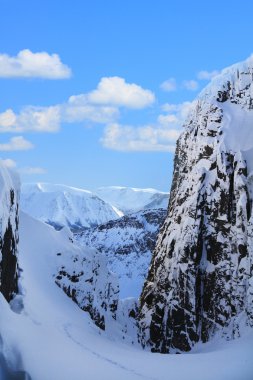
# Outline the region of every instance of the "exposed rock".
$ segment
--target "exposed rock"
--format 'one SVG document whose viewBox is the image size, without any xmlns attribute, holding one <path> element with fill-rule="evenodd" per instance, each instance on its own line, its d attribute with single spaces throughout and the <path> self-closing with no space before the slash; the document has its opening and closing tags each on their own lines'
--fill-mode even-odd
<svg viewBox="0 0 253 380">
<path fill-rule="evenodd" d="M 17 263 L 18 227 L 18 214 L 19 192 L 19 181 L 16 175 L 0 164 L 0 202 L 1 206 L 0 213 L 0 290 L 8 302 L 11 300 L 18 291 L 18 267 Z"/>
<path fill-rule="evenodd" d="M 107 268 L 107 262 L 106 257 L 102 255 L 95 250 L 87 249 L 83 252 L 79 252 L 79 254 L 72 254 L 68 251 L 61 254 L 57 253 L 58 258 L 58 262 L 62 264 L 58 272 L 55 276 L 55 281 L 58 286 L 62 288 L 67 295 L 83 310 L 88 312 L 97 326 L 104 330 L 106 326 L 106 321 L 112 318 L 116 320 L 116 314 L 118 303 L 118 299 L 119 289 L 117 276 L 110 272 Z"/>
<path fill-rule="evenodd" d="M 243 316 L 253 326 L 253 240 L 252 226 L 253 222 L 252 207 L 253 135 L 253 57 L 245 62 L 224 70 L 198 97 L 185 124 L 185 129 L 178 140 L 174 164 L 174 177 L 170 197 L 168 215 L 159 236 L 145 285 L 141 296 L 139 322 L 141 343 L 150 347 L 152 351 L 165 353 L 190 350 L 193 345 L 200 340 L 205 342 L 209 340 L 219 331 L 228 339 L 240 335 L 239 316 Z"/>
</svg>

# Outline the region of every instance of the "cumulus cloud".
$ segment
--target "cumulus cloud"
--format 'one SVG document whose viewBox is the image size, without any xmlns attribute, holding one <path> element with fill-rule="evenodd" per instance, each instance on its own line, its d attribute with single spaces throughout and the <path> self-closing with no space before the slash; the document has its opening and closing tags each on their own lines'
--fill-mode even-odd
<svg viewBox="0 0 253 380">
<path fill-rule="evenodd" d="M 198 87 L 198 82 L 195 80 L 187 80 L 183 81 L 183 87 L 187 89 L 188 90 L 192 91 L 196 91 L 197 90 L 199 86 Z"/>
<path fill-rule="evenodd" d="M 197 75 L 198 79 L 201 80 L 210 80 L 221 72 L 217 71 L 219 70 L 208 71 L 202 70 L 204 71 L 200 71 Z"/>
<path fill-rule="evenodd" d="M 171 124 L 175 124 L 176 123 L 177 125 L 179 121 L 176 115 L 172 114 L 164 115 L 162 114 L 158 116 L 158 122 L 162 125 L 167 126 Z"/>
<path fill-rule="evenodd" d="M 19 114 L 15 114 L 13 110 L 9 109 L 4 112 L 0 114 L 0 133 L 9 132 L 17 133 L 22 132 L 27 132 L 31 131 L 38 132 L 57 132 L 60 127 L 61 118 L 59 106 L 43 107 L 35 107 L 29 106 L 23 108 Z"/>
<path fill-rule="evenodd" d="M 179 104 L 171 104 L 167 103 L 162 106 L 162 111 L 165 113 L 158 115 L 156 123 L 152 125 L 135 126 L 129 125 L 122 125 L 118 123 L 112 123 L 106 126 L 101 142 L 104 147 L 119 151 L 161 151 L 174 152 L 175 148 L 175 143 L 182 131 L 182 127 L 187 116 L 191 110 L 195 103 L 196 102 L 186 102 Z"/>
<path fill-rule="evenodd" d="M 34 53 L 28 49 L 20 51 L 16 56 L 10 56 L 6 54 L 0 54 L 0 77 L 5 78 L 27 78 L 31 77 L 51 79 L 63 79 L 71 77 L 71 69 L 66 65 L 61 62 L 59 55 L 55 54 L 51 54 L 51 55 L 46 52 L 40 52 Z"/>
<path fill-rule="evenodd" d="M 161 89 L 167 92 L 169 92 L 176 91 L 177 87 L 176 81 L 175 78 L 169 78 L 169 79 L 163 82 L 160 86 Z"/>
<path fill-rule="evenodd" d="M 29 106 L 23 107 L 19 113 L 15 113 L 12 109 L 8 109 L 0 114 L 0 133 L 9 132 L 17 133 L 26 132 L 55 132 L 59 131 L 61 123 L 89 122 L 105 124 L 115 122 L 119 117 L 120 113 L 119 108 L 122 107 L 139 109 L 149 106 L 154 102 L 155 98 L 152 92 L 141 87 L 135 84 L 129 84 L 122 78 L 116 77 L 102 78 L 95 90 L 87 93 L 72 96 L 64 103 L 46 107 L 39 107 Z"/>
<path fill-rule="evenodd" d="M 125 125 L 121 125 L 117 123 L 108 125 L 105 129 L 104 135 L 101 141 L 104 147 L 115 150 L 120 151 L 163 151 L 174 152 L 175 146 L 175 141 L 178 137 L 181 131 L 170 129 L 167 130 L 161 127 L 151 126 L 148 125 L 146 126 L 137 127 Z"/>
<path fill-rule="evenodd" d="M 183 124 L 189 113 L 195 103 L 195 101 L 191 102 L 187 101 L 186 102 L 175 104 L 166 103 L 162 105 L 161 110 L 167 113 L 165 114 L 167 115 L 161 115 L 158 117 L 162 118 L 164 116 L 164 121 L 171 122 L 173 118 L 175 120 L 174 121 L 178 126 Z"/>
<path fill-rule="evenodd" d="M 8 168 L 16 168 L 17 164 L 14 160 L 10 159 L 0 159 L 1 164 L 7 167 Z"/>
<path fill-rule="evenodd" d="M 21 175 L 29 175 L 44 174 L 47 172 L 44 168 L 38 167 L 28 167 L 18 168 L 17 165 L 16 161 L 8 158 L 6 159 L 0 159 L 0 163 L 8 168 L 13 169 L 15 168 Z"/>
<path fill-rule="evenodd" d="M 34 148 L 33 144 L 29 141 L 25 139 L 21 136 L 17 136 L 10 139 L 9 142 L 0 144 L 0 151 L 18 151 L 29 150 L 33 148 Z"/>
<path fill-rule="evenodd" d="M 137 109 L 141 109 L 151 105 L 155 100 L 155 96 L 150 90 L 144 89 L 140 86 L 133 83 L 127 83 L 124 78 L 119 77 L 115 76 L 116 77 L 105 77 L 101 79 L 96 89 L 93 91 L 87 94 L 87 99 L 89 103 L 98 104 L 119 106 Z"/>
<path fill-rule="evenodd" d="M 89 121 L 97 123 L 108 123 L 116 120 L 119 116 L 119 112 L 118 107 L 89 104 L 86 94 L 79 94 L 81 95 L 71 96 L 66 104 L 61 105 L 61 110 L 62 120 L 70 123 L 75 122 Z"/>
</svg>

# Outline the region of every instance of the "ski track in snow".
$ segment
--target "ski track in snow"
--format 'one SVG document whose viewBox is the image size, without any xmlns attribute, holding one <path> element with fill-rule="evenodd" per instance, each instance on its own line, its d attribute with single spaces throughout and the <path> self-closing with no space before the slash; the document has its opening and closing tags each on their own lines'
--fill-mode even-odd
<svg viewBox="0 0 253 380">
<path fill-rule="evenodd" d="M 72 336 L 70 331 L 69 331 L 72 326 L 71 324 L 65 324 L 63 327 L 66 334 L 74 343 L 86 351 L 90 353 L 99 359 L 107 362 L 127 372 L 139 377 L 143 379 L 154 380 L 159 380 L 158 378 L 150 377 L 137 372 L 135 370 L 128 368 L 120 363 L 113 360 L 98 353 L 99 352 L 94 351 L 87 346 L 86 346 L 82 343 L 78 341 Z"/>
</svg>

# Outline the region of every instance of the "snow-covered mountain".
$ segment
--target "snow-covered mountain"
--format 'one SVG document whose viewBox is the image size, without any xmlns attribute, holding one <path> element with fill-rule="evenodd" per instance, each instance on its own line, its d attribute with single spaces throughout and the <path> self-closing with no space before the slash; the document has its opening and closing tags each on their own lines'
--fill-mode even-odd
<svg viewBox="0 0 253 380">
<path fill-rule="evenodd" d="M 125 187 L 113 186 L 107 187 L 101 187 L 95 190 L 95 192 L 100 198 L 114 206 L 125 214 L 136 212 L 141 210 L 152 209 L 158 209 L 160 208 L 167 209 L 168 205 L 168 201 L 169 193 L 163 192 L 153 189 L 145 189 Z"/>
<path fill-rule="evenodd" d="M 122 215 L 117 209 L 104 201 L 90 191 L 79 189 L 63 185 L 57 185 L 45 183 L 36 183 L 34 184 L 23 184 L 21 191 L 21 209 L 30 215 L 37 219 L 52 225 L 57 228 L 68 226 L 74 229 L 79 229 L 85 227 L 89 227 L 103 223 L 104 223 L 110 220 L 116 219 Z"/>
<path fill-rule="evenodd" d="M 151 258 L 151 254 L 154 248 L 157 237 L 160 227 L 165 219 L 167 211 L 163 209 L 156 209 L 152 210 L 140 211 L 139 212 L 127 215 L 119 219 L 111 221 L 93 228 L 87 229 L 82 232 L 79 232 L 73 235 L 82 247 L 93 247 L 103 254 L 107 255 L 108 265 L 109 269 L 119 276 L 120 294 L 121 298 L 130 297 L 139 297 L 144 281 L 146 277 Z"/>
<path fill-rule="evenodd" d="M 141 297 L 140 330 L 143 345 L 148 345 L 154 351 L 162 352 L 187 351 L 198 341 L 206 342 L 218 333 L 229 339 L 239 336 L 241 332 L 240 321 L 244 320 L 253 327 L 253 215 L 252 211 L 253 191 L 253 55 L 248 60 L 227 68 L 206 87 L 197 99 L 184 126 L 184 131 L 178 140 L 174 164 L 174 177 L 171 191 L 168 216 L 159 235 L 148 276 Z"/>
<path fill-rule="evenodd" d="M 0 315 L 0 379 L 7 380 L 21 379 L 34 380 L 81 380 L 85 379 L 94 380 L 136 380 L 141 378 L 148 380 L 166 380 L 170 377 L 174 380 L 227 380 L 236 379 L 251 380 L 253 371 L 252 353 L 253 331 L 247 326 L 240 330 L 242 337 L 236 341 L 227 343 L 219 341 L 196 345 L 191 355 L 154 355 L 138 346 L 136 324 L 137 304 L 134 299 L 119 300 L 118 295 L 117 277 L 106 268 L 106 257 L 94 250 L 79 247 L 73 242 L 68 228 L 64 228 L 60 231 L 25 214 L 21 213 L 19 225 L 18 178 L 4 169 L 0 169 L 0 177 L 1 264 Z M 4 261 L 11 270 L 3 277 Z M 152 225 L 157 225 L 155 214 L 154 222 L 147 220 L 152 234 Z M 6 299 L 2 295 L 10 284 L 9 291 L 5 293 Z M 148 211 L 144 219 L 140 215 L 139 220 L 147 219 Z M 17 246 L 19 252 L 17 269 Z M 19 277 L 17 287 L 17 273 Z"/>
</svg>

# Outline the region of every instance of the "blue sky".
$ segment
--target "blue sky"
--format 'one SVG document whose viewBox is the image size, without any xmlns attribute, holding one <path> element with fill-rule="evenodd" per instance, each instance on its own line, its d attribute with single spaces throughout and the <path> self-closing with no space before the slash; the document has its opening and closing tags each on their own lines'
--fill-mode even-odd
<svg viewBox="0 0 253 380">
<path fill-rule="evenodd" d="M 167 0 L 91 0 L 36 0 L 0 0 L 1 23 L 0 28 L 0 155 L 11 166 L 16 166 L 25 182 L 43 181 L 66 184 L 91 189 L 101 186 L 116 185 L 139 187 L 152 187 L 167 191 L 171 182 L 173 166 L 173 149 L 189 104 L 215 73 L 227 66 L 247 58 L 252 52 L 252 21 L 253 3 L 249 0 L 239 3 L 235 1 L 183 1 L 171 2 Z"/>
</svg>

